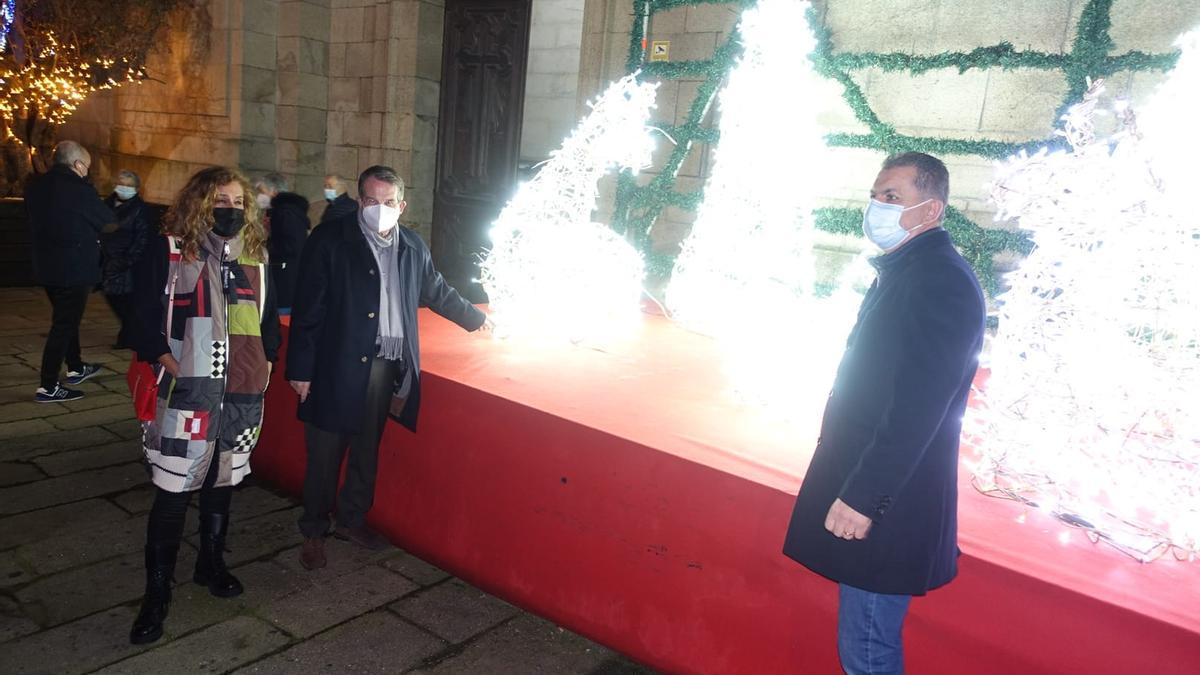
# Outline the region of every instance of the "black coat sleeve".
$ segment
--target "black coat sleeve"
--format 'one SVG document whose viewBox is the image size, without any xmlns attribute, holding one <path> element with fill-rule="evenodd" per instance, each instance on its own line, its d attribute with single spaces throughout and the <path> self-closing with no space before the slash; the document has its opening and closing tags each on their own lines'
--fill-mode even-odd
<svg viewBox="0 0 1200 675">
<path fill-rule="evenodd" d="M 962 386 L 967 373 L 973 373 L 976 367 L 978 342 L 983 325 L 985 309 L 976 284 L 967 270 L 948 266 L 935 273 L 923 273 L 908 290 L 903 307 L 895 308 L 898 324 L 899 359 L 891 382 L 880 384 L 891 388 L 890 403 L 858 464 L 843 483 L 839 498 L 857 512 L 870 516 L 880 515 L 878 504 L 889 504 L 911 478 Z"/>
<path fill-rule="evenodd" d="M 312 381 L 316 366 L 317 344 L 321 328 L 328 310 L 329 288 L 331 281 L 330 252 L 338 235 L 337 228 L 331 226 L 327 229 L 318 228 L 305 244 L 301 255 L 290 321 L 289 344 L 287 352 L 286 378 L 293 381 Z"/>
<path fill-rule="evenodd" d="M 152 238 L 145 251 L 134 267 L 134 305 L 133 322 L 130 328 L 132 345 L 140 360 L 152 363 L 156 362 L 159 356 L 170 351 L 167 341 L 162 329 L 164 321 L 162 302 L 162 295 L 166 286 L 169 267 L 167 238 L 161 235 Z"/>
<path fill-rule="evenodd" d="M 468 331 L 478 330 L 485 323 L 486 315 L 459 295 L 455 289 L 445 282 L 444 278 L 434 267 L 429 249 L 420 238 L 414 235 L 411 239 L 422 265 L 422 283 L 420 299 L 420 305 L 431 309 L 436 313 Z"/>
</svg>

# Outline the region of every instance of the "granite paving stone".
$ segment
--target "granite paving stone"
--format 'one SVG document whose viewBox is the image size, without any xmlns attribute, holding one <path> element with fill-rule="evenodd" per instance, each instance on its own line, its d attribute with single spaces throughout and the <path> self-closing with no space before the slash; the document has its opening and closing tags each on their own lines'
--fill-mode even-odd
<svg viewBox="0 0 1200 675">
<path fill-rule="evenodd" d="M 145 584 L 144 555 L 139 552 L 44 577 L 17 591 L 16 598 L 24 607 L 29 616 L 43 625 L 51 626 L 67 622 L 103 609 L 139 599 L 143 595 Z M 196 553 L 191 546 L 181 546 L 174 577 L 181 581 L 189 580 L 195 563 Z"/>
<path fill-rule="evenodd" d="M 136 551 L 143 550 L 146 534 L 146 518 L 142 516 L 132 516 L 121 520 L 116 520 L 100 524 L 86 529 L 46 538 L 26 544 L 16 549 L 17 558 L 41 575 L 46 575 Z"/>
<path fill-rule="evenodd" d="M 70 675 L 92 672 L 97 668 L 145 650 L 148 647 L 131 645 L 127 639 L 137 609 L 129 606 L 119 606 L 48 630 L 22 637 L 0 645 L 4 658 L 6 675 Z"/>
<path fill-rule="evenodd" d="M 128 419 L 105 424 L 100 427 L 110 432 L 123 439 L 141 439 L 142 435 L 142 429 L 141 422 L 133 417 L 132 410 L 127 415 Z"/>
<path fill-rule="evenodd" d="M 105 407 L 120 405 L 127 406 L 131 416 L 133 410 L 131 398 L 128 392 L 127 384 L 122 380 L 124 391 L 112 392 L 106 388 L 98 387 L 94 391 L 88 391 L 84 398 L 62 404 L 73 412 L 85 411 Z"/>
<path fill-rule="evenodd" d="M 324 673 L 396 673 L 412 668 L 445 648 L 444 642 L 387 612 L 375 611 L 338 626 L 265 659 L 236 671 L 239 675 L 306 675 Z"/>
<path fill-rule="evenodd" d="M 22 395 L 17 401 L 5 403 L 0 409 L 0 423 L 41 418 L 48 419 L 53 416 L 71 414 L 71 409 L 66 407 L 66 404 L 42 404 L 33 400 L 33 389 L 26 387 Z M 36 389 L 36 382 L 32 387 Z"/>
<path fill-rule="evenodd" d="M 59 429 L 67 430 L 120 422 L 132 419 L 136 422 L 133 408 L 127 400 L 120 403 L 55 417 L 48 418 L 49 422 Z"/>
<path fill-rule="evenodd" d="M 399 554 L 389 557 L 381 563 L 385 567 L 399 573 L 412 580 L 421 586 L 430 586 L 438 583 L 450 577 L 448 573 L 432 564 L 401 550 Z"/>
<path fill-rule="evenodd" d="M 63 451 L 96 446 L 122 438 L 115 434 L 98 427 L 66 431 L 53 431 L 49 433 L 0 440 L 0 461 L 29 458 Z"/>
<path fill-rule="evenodd" d="M 123 520 L 128 516 L 111 504 L 101 499 L 89 499 L 21 514 L 0 519 L 0 551 L 47 538 L 63 535 L 70 532 L 85 530 L 110 522 Z"/>
<path fill-rule="evenodd" d="M 143 482 L 147 479 L 146 473 L 140 464 L 127 464 L 118 466 L 77 473 L 13 487 L 0 489 L 0 515 L 19 513 L 121 491 Z"/>
<path fill-rule="evenodd" d="M 32 581 L 33 577 L 28 566 L 24 564 L 13 551 L 0 552 L 0 589 L 4 589 L 22 585 Z"/>
<path fill-rule="evenodd" d="M 276 650 L 289 642 L 288 636 L 262 621 L 251 617 L 240 616 L 176 640 L 103 669 L 98 673 L 129 675 L 161 675 L 165 673 L 224 673 Z"/>
<path fill-rule="evenodd" d="M 520 613 L 517 608 L 477 589 L 458 579 L 453 579 L 405 598 L 389 606 L 392 611 L 424 627 L 450 642 L 458 644 Z"/>
<path fill-rule="evenodd" d="M 11 438 L 41 434 L 51 432 L 57 428 L 45 419 L 38 418 L 36 419 L 26 419 L 4 423 L 0 423 L 0 439 Z"/>
<path fill-rule="evenodd" d="M 132 489 L 109 497 L 113 503 L 131 514 L 147 513 L 151 508 L 156 494 L 154 485 L 148 482 Z"/>
<path fill-rule="evenodd" d="M 84 470 L 131 462 L 140 462 L 144 456 L 140 443 L 132 440 L 119 440 L 114 442 L 92 447 L 88 447 L 60 452 L 35 458 L 30 461 L 47 474 L 54 476 L 64 475 Z"/>
<path fill-rule="evenodd" d="M 474 675 L 480 673 L 492 675 L 555 675 L 565 673 L 589 673 L 611 659 L 615 655 L 611 651 L 542 619 L 525 614 L 480 637 L 460 653 L 444 660 L 431 667 L 410 671 L 414 673 L 445 675 Z"/>
<path fill-rule="evenodd" d="M 20 462 L 0 462 L 0 487 L 5 487 L 25 483 L 47 477 L 35 464 Z"/>
<path fill-rule="evenodd" d="M 19 605 L 12 599 L 0 594 L 0 644 L 18 637 L 39 631 L 40 626 L 35 622 L 24 615 Z M 5 647 L 0 646 L 0 656 L 6 652 Z"/>
<path fill-rule="evenodd" d="M 416 589 L 417 585 L 402 576 L 379 567 L 368 567 L 359 572 L 351 573 L 328 581 L 315 583 L 312 587 L 295 593 L 268 604 L 259 610 L 259 615 L 294 636 L 306 637 L 363 613 L 385 605 Z"/>
</svg>

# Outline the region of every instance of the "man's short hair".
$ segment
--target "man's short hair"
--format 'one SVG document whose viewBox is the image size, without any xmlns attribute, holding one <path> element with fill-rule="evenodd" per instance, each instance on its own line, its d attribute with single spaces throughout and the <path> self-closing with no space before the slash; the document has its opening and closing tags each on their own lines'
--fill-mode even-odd
<svg viewBox="0 0 1200 675">
<path fill-rule="evenodd" d="M 139 176 L 134 172 L 130 170 L 122 170 L 117 173 L 116 180 L 127 179 L 131 181 L 134 187 L 140 189 L 141 185 Z"/>
<path fill-rule="evenodd" d="M 397 199 L 402 201 L 404 197 L 405 187 L 404 182 L 397 172 L 391 167 L 380 165 L 375 165 L 366 169 L 360 174 L 357 185 L 359 196 L 363 195 L 365 182 L 369 179 L 373 179 L 397 186 Z"/>
<path fill-rule="evenodd" d="M 948 205 L 949 191 L 949 175 L 945 164 L 940 160 L 930 155 L 917 152 L 906 152 L 889 156 L 884 162 L 881 168 L 885 170 L 902 167 L 912 167 L 916 168 L 915 187 L 927 198 L 932 198 L 941 201 L 944 205 Z"/>
<path fill-rule="evenodd" d="M 72 140 L 63 140 L 56 145 L 53 152 L 53 162 L 60 165 L 71 166 L 77 161 L 87 162 L 89 155 L 85 148 L 77 142 Z"/>
<path fill-rule="evenodd" d="M 288 180 L 282 174 L 275 172 L 271 172 L 256 180 L 253 187 L 258 188 L 266 188 L 269 193 L 276 193 L 287 192 L 289 188 Z"/>
</svg>

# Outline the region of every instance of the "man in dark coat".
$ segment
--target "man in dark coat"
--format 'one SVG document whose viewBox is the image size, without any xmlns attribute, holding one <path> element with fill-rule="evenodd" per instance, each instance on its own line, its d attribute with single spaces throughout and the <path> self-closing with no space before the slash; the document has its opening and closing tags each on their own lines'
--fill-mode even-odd
<svg viewBox="0 0 1200 675">
<path fill-rule="evenodd" d="M 901 631 L 910 598 L 949 583 L 957 573 L 956 521 L 958 457 L 961 422 L 984 336 L 985 302 L 976 277 L 941 226 L 948 197 L 948 173 L 941 161 L 918 152 L 888 157 L 875 182 L 864 218 L 864 232 L 885 253 L 873 261 L 879 275 L 862 302 L 825 409 L 819 443 L 798 494 L 783 553 L 839 584 L 839 653 L 846 673 L 903 673 Z"/>
<path fill-rule="evenodd" d="M 433 267 L 429 250 L 417 235 L 397 222 L 404 208 L 402 181 L 392 168 L 373 165 L 359 177 L 359 210 L 316 228 L 305 247 L 300 265 L 288 347 L 286 377 L 300 398 L 298 416 L 305 424 L 307 459 L 303 496 L 304 510 L 298 525 L 305 539 L 300 560 L 307 570 L 325 566 L 324 538 L 329 528 L 329 514 L 337 500 L 335 536 L 375 550 L 386 546 L 384 538 L 365 527 L 365 517 L 373 502 L 378 449 L 389 413 L 407 428 L 415 430 L 420 399 L 420 357 L 416 309 L 424 305 L 471 332 L 486 325 L 486 315 L 459 296 Z M 338 472 L 349 445 L 345 484 L 337 491 Z"/>
<path fill-rule="evenodd" d="M 132 347 L 130 336 L 135 319 L 134 270 L 149 240 L 153 236 L 150 210 L 139 194 L 140 188 L 140 178 L 133 171 L 123 170 L 118 172 L 114 191 L 103 203 L 115 212 L 117 220 L 116 229 L 108 228 L 101 234 L 102 264 L 102 289 L 109 304 L 122 324 L 114 347 L 123 349 Z"/>
<path fill-rule="evenodd" d="M 59 381 L 59 371 L 65 359 L 67 366 L 66 384 L 77 385 L 98 373 L 99 365 L 82 362 L 79 340 L 79 326 L 91 291 L 101 279 L 99 236 L 103 229 L 116 221 L 116 217 L 86 180 L 91 164 L 90 154 L 78 142 L 66 140 L 59 143 L 54 149 L 52 169 L 30 182 L 25 192 L 25 202 L 32 234 L 33 265 L 36 282 L 44 286 L 52 307 L 52 321 L 43 352 L 39 387 L 35 393 L 35 402 L 54 403 L 79 399 L 83 392 L 62 386 Z"/>
<path fill-rule="evenodd" d="M 324 189 L 324 197 L 327 203 L 319 223 L 320 224 L 339 219 L 347 214 L 357 211 L 359 202 L 348 195 L 345 182 L 341 177 L 335 174 L 325 176 Z"/>
<path fill-rule="evenodd" d="M 260 205 L 265 205 L 264 222 L 269 229 L 268 249 L 279 314 L 288 315 L 292 307 L 297 269 L 310 226 L 308 215 L 309 201 L 302 196 L 290 191 L 286 178 L 279 173 L 269 173 L 257 181 L 255 186 L 258 191 Z"/>
</svg>

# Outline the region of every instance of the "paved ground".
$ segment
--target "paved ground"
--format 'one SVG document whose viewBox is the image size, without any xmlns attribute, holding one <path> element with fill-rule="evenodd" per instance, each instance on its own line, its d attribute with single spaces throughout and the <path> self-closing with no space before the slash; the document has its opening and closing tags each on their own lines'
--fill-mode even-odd
<svg viewBox="0 0 1200 675">
<path fill-rule="evenodd" d="M 346 672 L 484 674 L 570 673 L 606 675 L 651 673 L 607 649 L 482 592 L 398 548 L 372 554 L 331 539 L 329 568 L 308 573 L 298 565 L 297 502 L 251 479 L 235 493 L 227 558 L 248 591 L 236 599 L 218 600 L 189 581 L 196 554 L 194 502 L 175 577 L 179 580 L 163 640 L 151 646 L 133 647 L 126 638 L 144 586 L 142 560 L 145 520 L 152 493 L 140 460 L 139 433 L 124 382 L 129 353 L 110 350 L 117 324 L 99 294 L 92 296 L 82 331 L 84 359 L 111 367 L 80 387 L 87 397 L 67 404 L 42 405 L 31 402 L 50 308 L 41 289 L 0 289 L 0 670 L 4 673 L 339 673 Z"/>
</svg>

